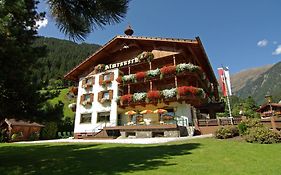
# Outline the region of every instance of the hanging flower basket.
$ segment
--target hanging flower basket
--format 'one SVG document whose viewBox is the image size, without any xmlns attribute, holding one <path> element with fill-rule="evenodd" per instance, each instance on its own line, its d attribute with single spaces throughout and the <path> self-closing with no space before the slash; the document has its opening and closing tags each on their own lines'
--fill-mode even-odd
<svg viewBox="0 0 281 175">
<path fill-rule="evenodd" d="M 144 61 L 145 60 L 149 62 L 153 60 L 154 58 L 154 54 L 151 52 L 142 52 L 142 53 L 137 56 L 137 57 L 140 61 Z"/>
<path fill-rule="evenodd" d="M 99 64 L 96 66 L 95 67 L 94 69 L 96 73 L 104 72 L 105 68 L 105 64 Z"/>
</svg>

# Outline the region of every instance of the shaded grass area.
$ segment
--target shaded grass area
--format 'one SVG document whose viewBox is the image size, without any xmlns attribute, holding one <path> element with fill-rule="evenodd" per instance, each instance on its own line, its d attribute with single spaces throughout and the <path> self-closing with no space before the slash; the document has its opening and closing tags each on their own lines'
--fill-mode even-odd
<svg viewBox="0 0 281 175">
<path fill-rule="evenodd" d="M 163 174 L 256 174 L 280 174 L 281 163 L 280 148 L 281 144 L 267 145 L 251 144 L 234 140 L 230 141 L 210 139 L 200 139 L 157 145 L 137 145 L 115 144 L 68 144 L 64 143 L 42 144 L 0 144 L 0 170 L 1 174 L 82 174 Z"/>
</svg>

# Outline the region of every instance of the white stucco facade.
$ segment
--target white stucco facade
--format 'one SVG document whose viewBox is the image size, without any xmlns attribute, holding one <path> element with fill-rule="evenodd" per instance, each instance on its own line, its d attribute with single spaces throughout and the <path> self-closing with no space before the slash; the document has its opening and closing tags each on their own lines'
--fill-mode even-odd
<svg viewBox="0 0 281 175">
<path fill-rule="evenodd" d="M 102 73 L 95 74 L 93 75 L 88 75 L 79 79 L 79 86 L 78 90 L 75 120 L 75 124 L 74 133 L 89 132 L 96 132 L 98 131 L 105 126 L 116 126 L 117 124 L 117 104 L 116 100 L 115 100 L 118 94 L 118 85 L 116 81 L 116 79 L 118 76 L 118 69 L 113 69 L 106 72 L 108 73 L 113 72 L 114 74 L 114 78 L 112 82 L 107 86 L 107 90 L 113 90 L 113 99 L 109 102 L 102 104 L 98 101 L 98 93 L 105 90 L 105 88 L 99 84 L 99 78 Z M 86 107 L 80 104 L 80 99 L 83 94 L 87 94 L 90 93 L 94 94 L 92 105 L 88 105 L 88 107 Z M 82 87 L 82 82 L 85 77 L 94 77 L 94 81 L 95 81 L 92 87 L 88 90 Z M 110 121 L 108 122 L 99 122 L 97 121 L 98 113 L 100 113 L 101 112 L 109 112 L 110 114 Z M 91 114 L 91 123 L 81 123 L 81 114 Z"/>
</svg>

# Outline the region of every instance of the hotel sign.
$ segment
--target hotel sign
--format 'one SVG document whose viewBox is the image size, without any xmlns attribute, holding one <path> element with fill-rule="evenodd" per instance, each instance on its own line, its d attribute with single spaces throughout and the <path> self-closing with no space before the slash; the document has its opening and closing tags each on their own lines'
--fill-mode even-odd
<svg viewBox="0 0 281 175">
<path fill-rule="evenodd" d="M 141 60 L 137 57 L 134 58 L 129 60 L 128 60 L 116 63 L 105 65 L 105 70 L 107 70 L 121 67 L 137 63 L 141 62 L 139 61 Z"/>
</svg>

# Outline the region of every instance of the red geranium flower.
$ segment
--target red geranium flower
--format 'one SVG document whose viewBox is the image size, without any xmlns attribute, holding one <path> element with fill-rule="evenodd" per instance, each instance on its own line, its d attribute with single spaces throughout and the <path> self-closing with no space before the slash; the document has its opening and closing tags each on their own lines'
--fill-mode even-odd
<svg viewBox="0 0 281 175">
<path fill-rule="evenodd" d="M 172 74 L 172 75 L 176 73 L 176 66 L 165 66 L 160 69 L 161 73 L 161 74 L 165 75 Z"/>
<path fill-rule="evenodd" d="M 147 98 L 151 100 L 158 99 L 160 99 L 161 96 L 160 91 L 149 91 L 147 94 Z"/>
<path fill-rule="evenodd" d="M 120 97 L 120 101 L 125 102 L 126 102 L 130 103 L 132 100 L 132 94 L 126 94 L 128 95 L 124 95 Z"/>
<path fill-rule="evenodd" d="M 136 75 L 136 79 L 139 80 L 141 80 L 145 78 L 146 76 L 146 72 L 138 72 L 134 75 Z"/>
</svg>

